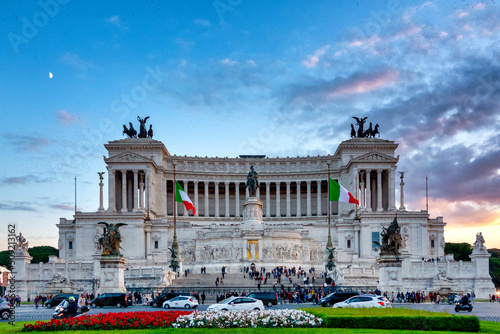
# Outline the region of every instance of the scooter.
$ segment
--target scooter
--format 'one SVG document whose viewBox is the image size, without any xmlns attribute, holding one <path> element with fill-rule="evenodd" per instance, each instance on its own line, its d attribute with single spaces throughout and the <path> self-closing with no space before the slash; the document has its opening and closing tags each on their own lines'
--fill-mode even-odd
<svg viewBox="0 0 500 334">
<path fill-rule="evenodd" d="M 465 305 L 462 304 L 461 301 L 457 301 L 455 304 L 455 311 L 457 312 L 462 311 L 466 311 L 471 312 L 473 309 L 473 307 L 470 301 Z"/>
<path fill-rule="evenodd" d="M 62 302 L 57 306 L 56 307 L 54 312 L 52 316 L 53 319 L 60 319 L 74 317 L 85 316 L 88 311 L 89 311 L 89 307 L 87 306 L 83 306 L 78 310 L 76 314 L 68 314 L 66 311 L 69 305 L 69 301 L 65 300 Z"/>
</svg>

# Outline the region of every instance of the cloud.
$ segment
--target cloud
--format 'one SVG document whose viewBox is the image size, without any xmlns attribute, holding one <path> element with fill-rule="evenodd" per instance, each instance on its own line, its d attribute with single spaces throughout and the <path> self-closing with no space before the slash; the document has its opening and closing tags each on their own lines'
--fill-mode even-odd
<svg viewBox="0 0 500 334">
<path fill-rule="evenodd" d="M 80 118 L 80 117 L 75 114 L 73 114 L 61 109 L 57 111 L 57 116 L 59 123 L 65 126 L 69 125 L 73 123 L 81 124 L 85 124 L 84 123 Z"/>
<path fill-rule="evenodd" d="M 107 22 L 112 24 L 118 28 L 124 30 L 129 28 L 121 21 L 119 14 L 114 16 L 112 16 L 104 20 Z"/>
<path fill-rule="evenodd" d="M 13 146 L 16 150 L 20 152 L 31 151 L 39 152 L 41 149 L 50 145 L 54 142 L 47 138 L 37 136 L 33 136 L 12 134 L 5 134 L 4 137 L 7 140 L 8 144 Z"/>
<path fill-rule="evenodd" d="M 29 206 L 27 202 L 14 202 L 11 204 L 0 203 L 0 210 L 7 211 L 21 211 L 36 212 L 37 210 L 30 206 Z"/>
<path fill-rule="evenodd" d="M 228 59 L 230 58 L 226 58 L 220 61 L 221 64 L 230 66 L 238 64 L 237 63 L 237 62 L 233 60 Z"/>
<path fill-rule="evenodd" d="M 316 67 L 316 66 L 319 61 L 321 56 L 325 55 L 326 51 L 329 49 L 330 45 L 327 45 L 315 51 L 313 55 L 308 55 L 306 59 L 302 61 L 303 65 L 308 68 L 312 68 Z"/>
<path fill-rule="evenodd" d="M 22 185 L 34 183 L 44 183 L 51 182 L 54 180 L 48 179 L 41 179 L 38 177 L 30 174 L 30 175 L 23 176 L 19 177 L 11 177 L 5 178 L 0 181 L 0 185 Z"/>
<path fill-rule="evenodd" d="M 196 25 L 204 27 L 210 27 L 211 25 L 210 21 L 202 19 L 196 19 L 192 22 Z"/>
<path fill-rule="evenodd" d="M 60 204 L 56 204 L 58 205 L 52 205 L 49 207 L 56 209 L 67 211 L 74 211 L 75 208 L 74 205 Z"/>
<path fill-rule="evenodd" d="M 65 52 L 60 58 L 61 61 L 67 65 L 79 70 L 83 71 L 87 71 L 96 67 L 92 63 L 81 58 L 78 54 L 69 52 Z"/>
</svg>

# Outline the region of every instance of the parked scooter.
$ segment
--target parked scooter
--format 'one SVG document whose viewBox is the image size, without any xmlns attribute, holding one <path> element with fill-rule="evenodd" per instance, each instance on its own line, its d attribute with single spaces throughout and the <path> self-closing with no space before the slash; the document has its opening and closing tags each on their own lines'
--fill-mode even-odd
<svg viewBox="0 0 500 334">
<path fill-rule="evenodd" d="M 472 304 L 469 300 L 467 303 L 468 304 L 462 304 L 461 300 L 458 300 L 455 304 L 455 311 L 457 312 L 462 311 L 466 311 L 471 312 L 473 308 Z"/>
<path fill-rule="evenodd" d="M 82 306 L 80 310 L 75 314 L 71 314 L 71 315 L 67 313 L 67 309 L 69 305 L 69 301 L 65 300 L 62 302 L 57 306 L 56 307 L 54 312 L 52 316 L 53 319 L 60 319 L 86 315 L 86 314 L 89 310 L 89 306 Z"/>
</svg>

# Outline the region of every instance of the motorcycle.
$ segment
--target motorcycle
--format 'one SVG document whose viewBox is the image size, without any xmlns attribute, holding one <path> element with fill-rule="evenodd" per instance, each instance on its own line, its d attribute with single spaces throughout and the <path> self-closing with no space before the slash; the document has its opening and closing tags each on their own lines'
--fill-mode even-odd
<svg viewBox="0 0 500 334">
<path fill-rule="evenodd" d="M 462 301 L 457 301 L 455 304 L 455 312 L 464 311 L 472 312 L 473 307 L 470 301 L 468 301 L 465 305 L 460 302 Z"/>
<path fill-rule="evenodd" d="M 69 305 L 69 301 L 65 300 L 62 302 L 56 307 L 54 312 L 52 316 L 53 319 L 60 319 L 74 317 L 85 316 L 88 311 L 89 311 L 89 307 L 87 306 L 83 306 L 78 310 L 76 314 L 68 314 L 66 311 Z"/>
</svg>

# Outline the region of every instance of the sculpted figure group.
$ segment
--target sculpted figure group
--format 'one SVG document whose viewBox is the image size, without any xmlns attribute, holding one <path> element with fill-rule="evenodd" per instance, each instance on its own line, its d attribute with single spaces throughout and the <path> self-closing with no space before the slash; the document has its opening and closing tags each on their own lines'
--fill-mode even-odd
<svg viewBox="0 0 500 334">
<path fill-rule="evenodd" d="M 106 226 L 105 230 L 103 234 L 99 239 L 99 244 L 101 247 L 102 251 L 101 255 L 106 256 L 122 256 L 119 251 L 120 249 L 120 244 L 122 240 L 121 235 L 118 230 L 119 227 L 128 225 L 124 223 L 113 224 L 109 224 L 105 222 L 100 222 L 98 223 Z"/>
<path fill-rule="evenodd" d="M 140 124 L 139 133 L 137 133 L 137 131 L 133 126 L 131 122 L 129 122 L 129 127 L 128 129 L 126 125 L 123 125 L 123 130 L 122 134 L 127 135 L 129 139 L 130 138 L 153 138 L 153 132 L 152 125 L 150 125 L 148 132 L 145 125 L 148 118 L 151 118 L 148 116 L 143 119 L 138 116 L 137 115 L 137 119 Z"/>
<path fill-rule="evenodd" d="M 396 216 L 387 229 L 384 227 L 381 233 L 382 239 L 382 243 L 377 243 L 380 247 L 380 255 L 392 254 L 399 255 L 399 249 L 401 249 L 403 240 L 400 232 L 400 228 L 397 222 Z"/>
<path fill-rule="evenodd" d="M 373 126 L 371 121 L 368 129 L 364 130 L 364 125 L 366 122 L 367 117 L 362 118 L 354 117 L 352 117 L 356 120 L 356 124 L 358 125 L 358 130 L 356 131 L 353 124 L 351 124 L 351 138 L 362 138 L 375 137 L 377 133 L 380 138 L 379 125 L 377 123 L 373 129 Z"/>
</svg>

